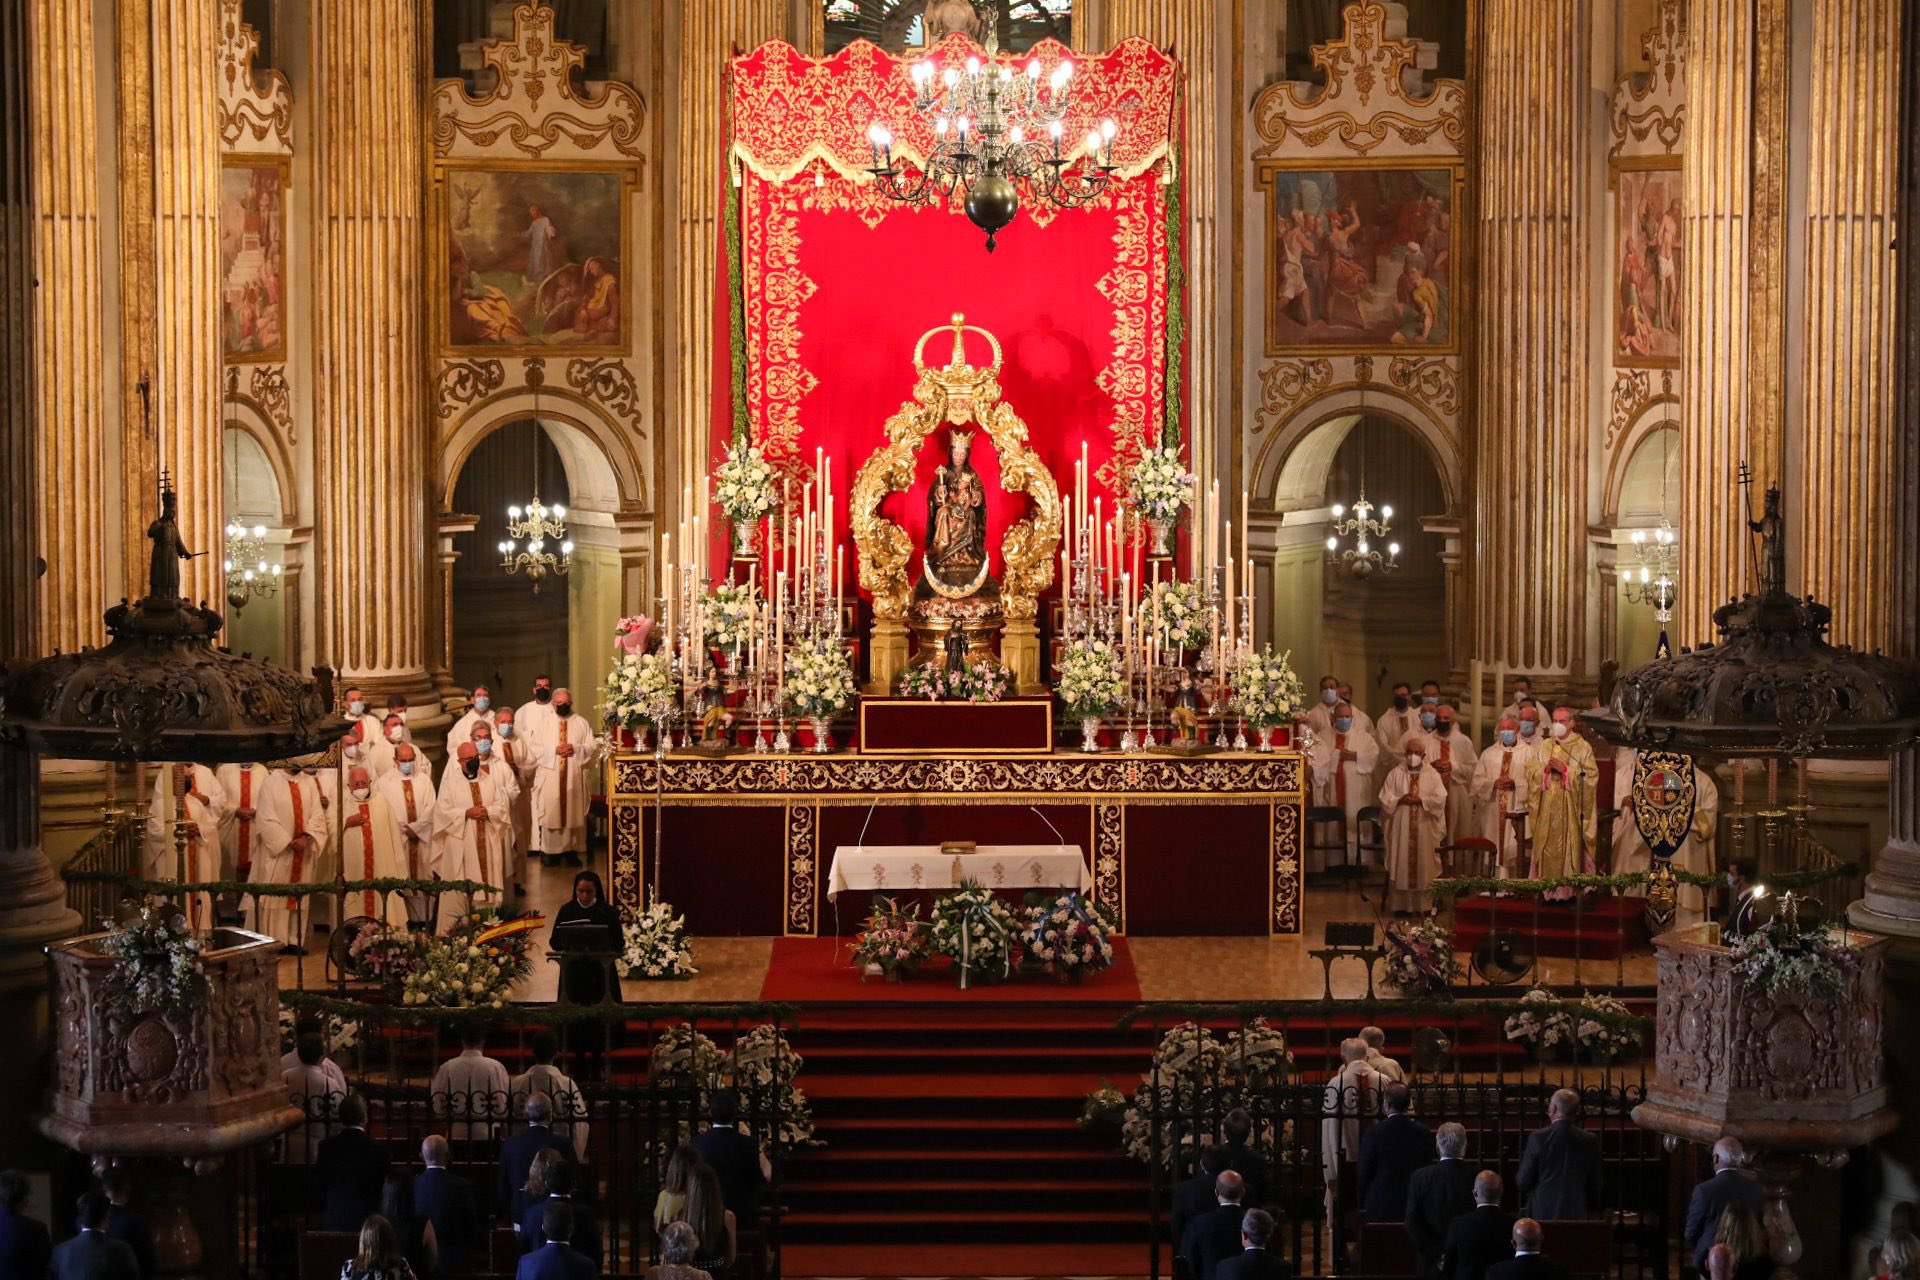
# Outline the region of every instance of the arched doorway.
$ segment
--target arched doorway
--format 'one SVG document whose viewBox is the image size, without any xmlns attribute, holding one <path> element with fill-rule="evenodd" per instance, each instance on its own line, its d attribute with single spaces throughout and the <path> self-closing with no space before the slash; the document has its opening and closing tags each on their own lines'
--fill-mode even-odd
<svg viewBox="0 0 1920 1280">
<path fill-rule="evenodd" d="M 1632 539 L 1636 531 L 1649 536 L 1663 524 L 1678 528 L 1681 451 L 1678 427 L 1669 417 L 1646 431 L 1627 455 L 1619 473 L 1609 516 L 1613 543 L 1612 552 L 1618 580 L 1611 589 L 1620 594 L 1613 602 L 1615 623 L 1614 650 L 1625 670 L 1654 658 L 1661 628 L 1652 606 L 1625 598 L 1626 579 L 1637 569 L 1640 560 Z"/>
<path fill-rule="evenodd" d="M 265 446 L 252 432 L 230 419 L 223 432 L 225 494 L 225 518 L 232 523 L 261 531 L 269 564 L 281 564 L 283 571 L 272 594 L 247 596 L 238 608 L 230 600 L 219 605 L 226 619 L 224 643 L 235 652 L 251 653 L 254 657 L 283 665 L 293 665 L 290 624 L 296 608 L 290 596 L 298 590 L 297 579 L 284 573 L 289 525 L 279 475 Z"/>
</svg>

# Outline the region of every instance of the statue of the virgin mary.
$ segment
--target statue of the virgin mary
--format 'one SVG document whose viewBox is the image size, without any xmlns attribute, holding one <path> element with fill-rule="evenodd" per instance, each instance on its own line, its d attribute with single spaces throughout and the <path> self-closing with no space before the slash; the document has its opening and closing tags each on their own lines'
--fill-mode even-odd
<svg viewBox="0 0 1920 1280">
<path fill-rule="evenodd" d="M 955 430 L 949 432 L 949 461 L 936 469 L 927 493 L 928 513 L 924 561 L 926 580 L 939 594 L 952 598 L 974 594 L 987 578 L 985 488 L 969 459 L 973 433 Z"/>
</svg>

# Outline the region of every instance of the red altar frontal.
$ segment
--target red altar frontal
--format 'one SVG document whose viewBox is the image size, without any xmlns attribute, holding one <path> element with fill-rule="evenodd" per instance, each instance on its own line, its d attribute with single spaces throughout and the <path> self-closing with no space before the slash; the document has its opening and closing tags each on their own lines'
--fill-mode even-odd
<svg viewBox="0 0 1920 1280">
<path fill-rule="evenodd" d="M 1118 910 L 1124 932 L 1140 935 L 1300 933 L 1306 768 L 1299 754 L 977 756 L 960 759 L 891 759 L 857 755 L 738 755 L 718 759 L 626 753 L 610 762 L 612 893 L 625 918 L 640 910 L 654 880 L 696 934 L 807 935 L 856 929 L 868 906 L 864 893 L 835 906 L 826 899 L 826 867 L 838 845 L 939 844 L 946 841 L 1080 844 L 1088 857 L 1094 896 Z"/>
</svg>

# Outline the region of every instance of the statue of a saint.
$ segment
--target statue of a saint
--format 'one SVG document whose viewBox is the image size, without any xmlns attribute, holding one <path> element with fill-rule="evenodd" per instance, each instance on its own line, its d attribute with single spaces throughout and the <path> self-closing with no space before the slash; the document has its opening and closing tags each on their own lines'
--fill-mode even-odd
<svg viewBox="0 0 1920 1280">
<path fill-rule="evenodd" d="M 1179 684 L 1174 694 L 1169 718 L 1175 730 L 1178 742 L 1197 745 L 1201 705 L 1200 692 L 1196 689 L 1190 669 L 1182 668 L 1179 675 Z"/>
<path fill-rule="evenodd" d="M 176 521 L 177 494 L 163 479 L 161 493 L 162 510 L 158 518 L 150 524 L 147 535 L 153 544 L 150 558 L 149 597 L 155 600 L 178 600 L 180 592 L 181 578 L 179 563 L 195 556 L 182 543 Z"/>
<path fill-rule="evenodd" d="M 957 622 L 949 626 L 943 640 L 944 672 L 948 675 L 956 675 L 965 669 L 968 650 L 968 641 L 963 628 Z"/>
<path fill-rule="evenodd" d="M 712 664 L 708 664 L 703 682 L 696 691 L 696 702 L 700 710 L 700 740 L 703 745 L 724 743 L 723 731 L 732 724 L 733 717 L 727 705 L 727 692 L 717 670 Z"/>
<path fill-rule="evenodd" d="M 1749 528 L 1760 535 L 1761 545 L 1759 560 L 1760 593 L 1763 597 L 1785 592 L 1786 560 L 1786 548 L 1781 491 L 1776 487 L 1770 487 L 1765 494 L 1763 517 L 1756 521 L 1749 520 Z"/>
<path fill-rule="evenodd" d="M 949 462 L 937 468 L 928 491 L 927 543 L 925 550 L 926 577 L 942 594 L 960 596 L 971 594 L 986 580 L 986 521 L 984 485 L 969 461 L 972 433 L 953 431 L 949 433 Z"/>
</svg>

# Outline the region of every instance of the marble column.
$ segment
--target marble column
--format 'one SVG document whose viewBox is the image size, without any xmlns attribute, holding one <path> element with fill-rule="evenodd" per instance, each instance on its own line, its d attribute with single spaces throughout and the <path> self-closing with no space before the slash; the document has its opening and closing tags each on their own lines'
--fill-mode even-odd
<svg viewBox="0 0 1920 1280">
<path fill-rule="evenodd" d="M 1535 686 L 1559 697 L 1591 690 L 1586 600 L 1592 587 L 1586 536 L 1588 454 L 1590 165 L 1592 142 L 1587 84 L 1591 26 L 1588 0 L 1488 0 L 1482 5 L 1475 71 L 1479 88 L 1478 240 L 1479 273 L 1474 394 L 1478 471 L 1473 589 L 1474 655 L 1533 677 Z"/>
<path fill-rule="evenodd" d="M 1751 465 L 1757 495 L 1784 474 L 1785 231 L 1787 170 L 1788 0 L 1688 0 L 1685 72 L 1687 108 L 1683 130 L 1682 275 L 1681 409 L 1681 590 L 1672 637 L 1677 646 L 1715 639 L 1710 615 L 1722 602 L 1754 587 L 1747 532 L 1736 516 L 1742 492 L 1735 483 L 1739 463 Z"/>
<path fill-rule="evenodd" d="M 416 728 L 439 714 L 439 699 L 428 676 L 426 646 L 428 571 L 425 311 L 427 273 L 423 245 L 426 181 L 422 126 L 426 39 L 418 0 L 371 7 L 356 0 L 316 0 L 311 9 L 313 324 L 315 454 L 317 659 L 370 691 L 408 694 Z"/>
</svg>

